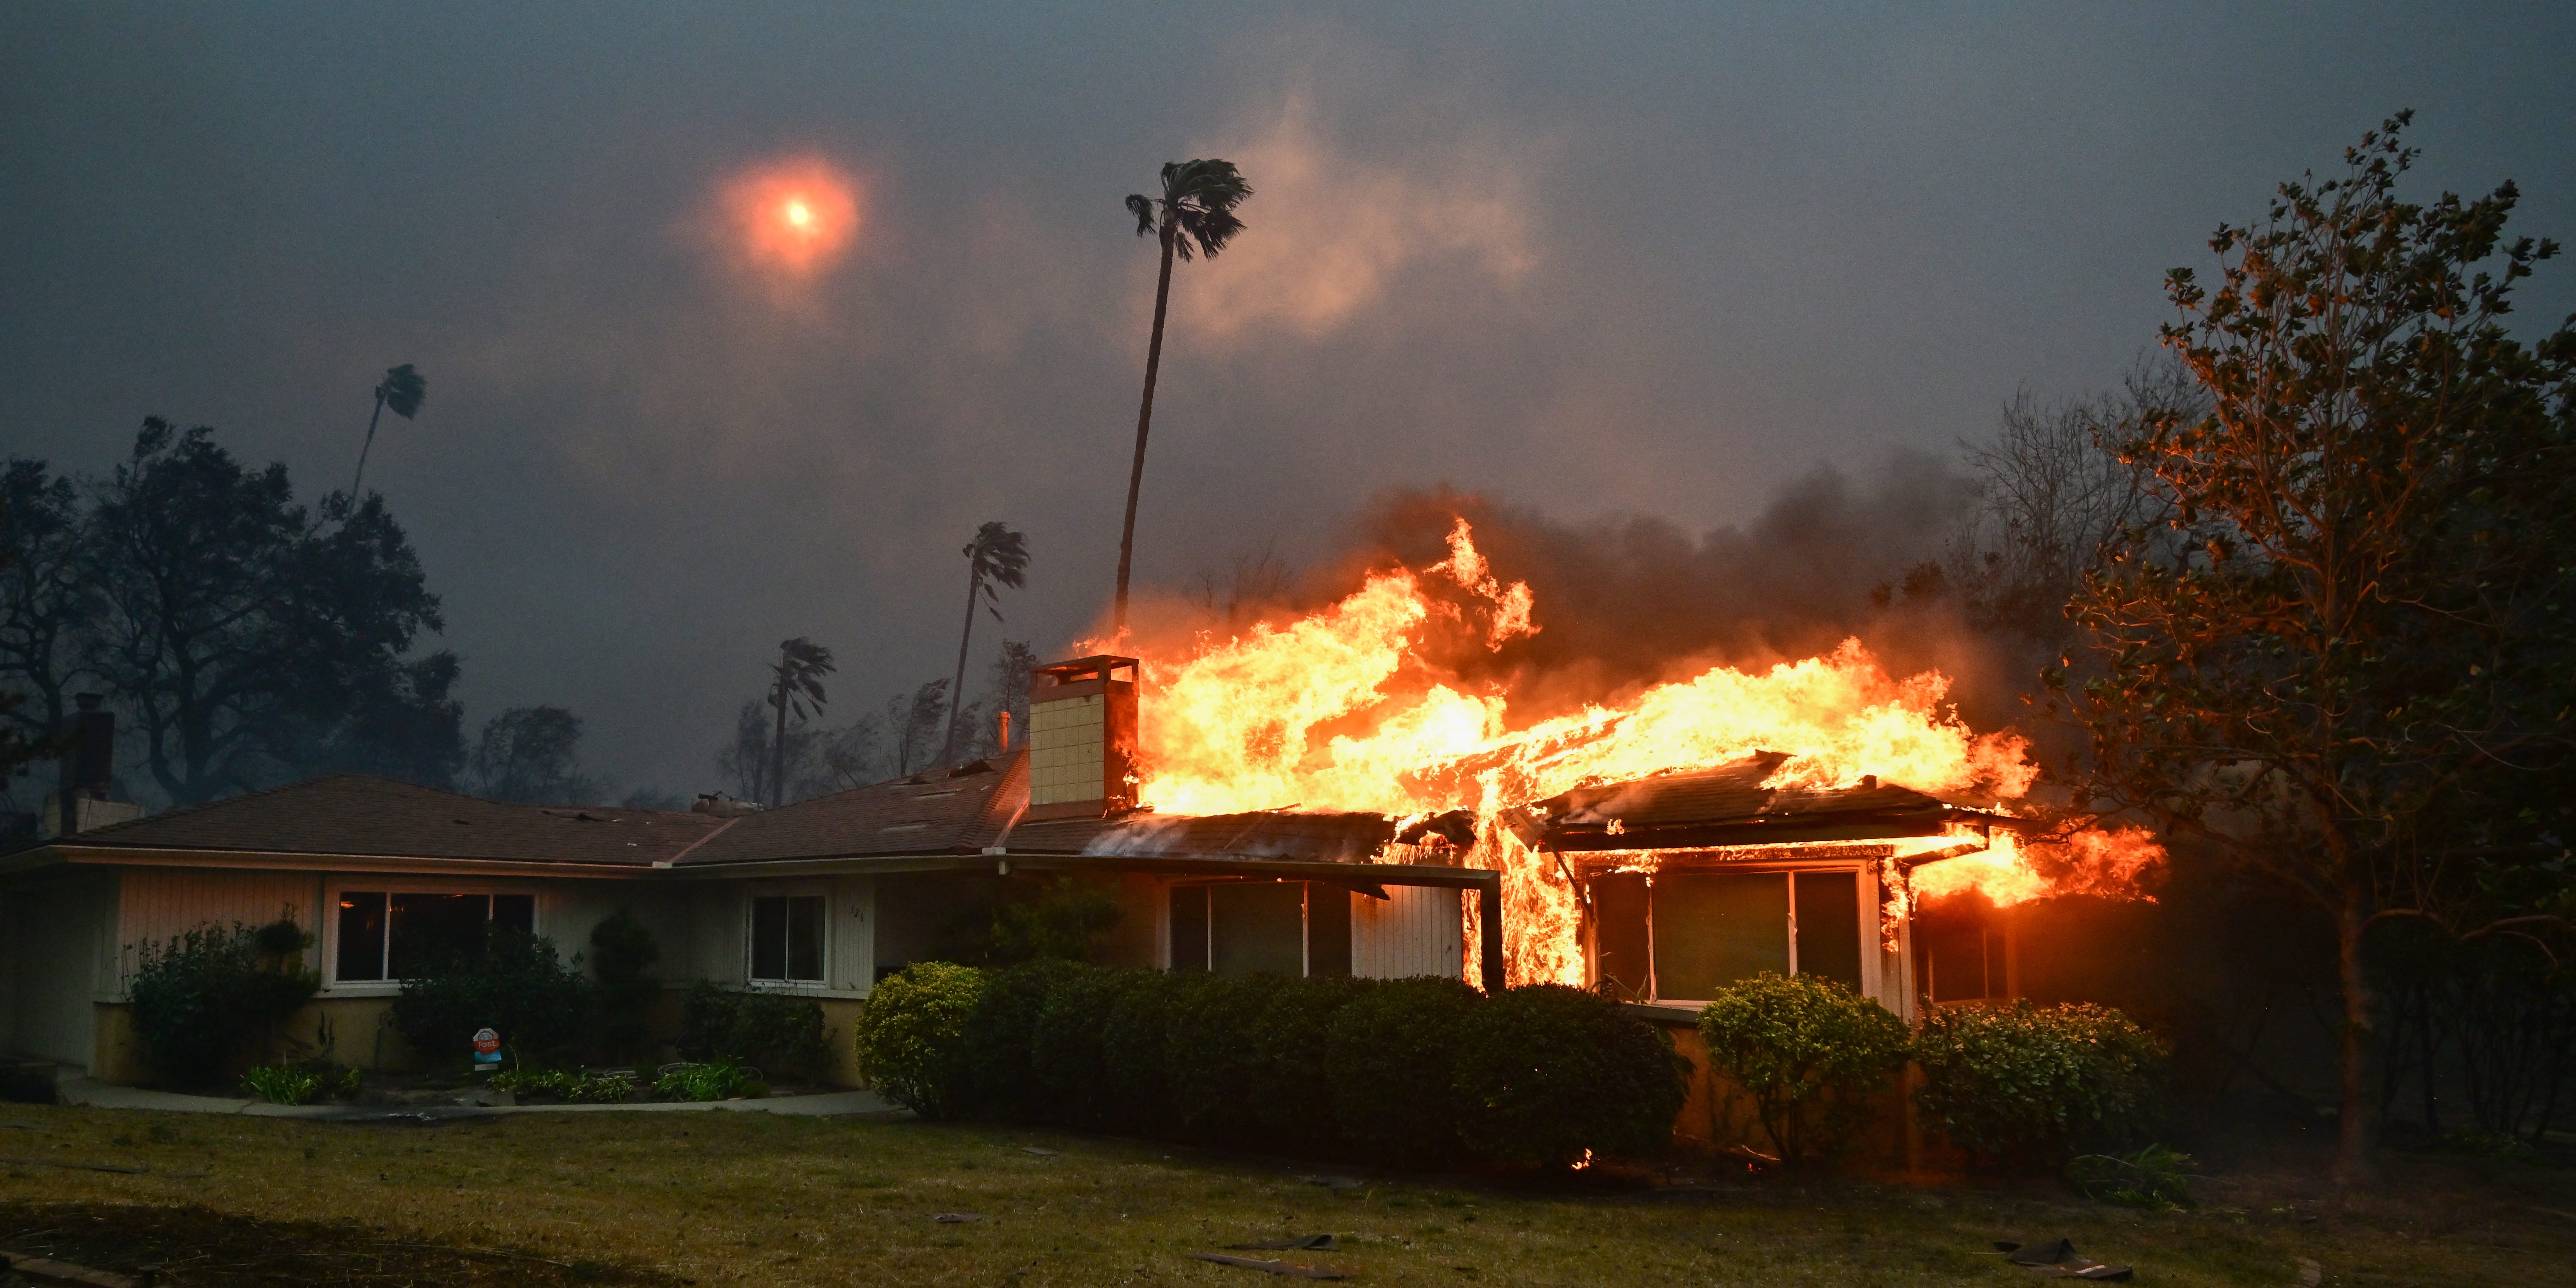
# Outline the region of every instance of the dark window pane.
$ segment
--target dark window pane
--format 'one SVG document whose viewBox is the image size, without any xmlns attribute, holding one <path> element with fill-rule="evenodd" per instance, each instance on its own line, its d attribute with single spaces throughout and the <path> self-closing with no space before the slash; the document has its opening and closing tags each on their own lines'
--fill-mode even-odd
<svg viewBox="0 0 2576 1288">
<path fill-rule="evenodd" d="M 1795 911 L 1798 971 L 1841 982 L 1856 992 L 1861 990 L 1861 933 L 1856 872 L 1802 872 L 1795 874 Z"/>
<path fill-rule="evenodd" d="M 1211 938 L 1213 969 L 1220 974 L 1236 975 L 1267 972 L 1296 977 L 1304 971 L 1303 885 L 1280 882 L 1211 885 Z"/>
<path fill-rule="evenodd" d="M 787 899 L 780 897 L 761 897 L 753 899 L 751 963 L 750 976 L 757 979 L 785 979 L 787 951 Z"/>
<path fill-rule="evenodd" d="M 390 895 L 388 973 L 392 979 L 414 979 L 433 974 L 458 962 L 473 960 L 481 955 L 490 914 L 490 896 L 399 892 Z"/>
<path fill-rule="evenodd" d="M 1208 968 L 1208 904 L 1210 887 L 1202 885 L 1177 886 L 1171 890 L 1170 951 L 1172 969 L 1202 971 Z"/>
<path fill-rule="evenodd" d="M 820 896 L 801 896 L 788 899 L 788 967 L 785 978 L 806 981 L 822 981 L 824 977 L 822 938 L 824 899 Z"/>
<path fill-rule="evenodd" d="M 2000 939 L 1974 924 L 1929 926 L 1917 924 L 1917 939 L 1923 946 L 1924 986 L 1936 1003 L 1975 1000 L 2002 995 L 2003 965 Z"/>
<path fill-rule="evenodd" d="M 1647 884 L 1643 873 L 1615 873 L 1598 876 L 1591 881 L 1594 944 L 1593 981 L 1611 983 L 1623 999 L 1642 1000 L 1650 996 Z"/>
<path fill-rule="evenodd" d="M 1347 976 L 1351 973 L 1351 901 L 1358 896 L 1340 887 L 1312 882 L 1307 888 L 1307 970 L 1312 977 Z"/>
<path fill-rule="evenodd" d="M 530 935 L 534 934 L 534 895 L 492 895 L 492 919 L 495 926 Z"/>
<path fill-rule="evenodd" d="M 1784 873 L 1663 874 L 1656 877 L 1650 892 L 1657 996 L 1682 1000 L 1709 1000 L 1724 986 L 1766 971 L 1788 973 L 1788 880 Z"/>
<path fill-rule="evenodd" d="M 386 895 L 382 892 L 343 891 L 340 896 L 336 980 L 345 982 L 381 980 L 385 978 L 384 965 Z"/>
</svg>

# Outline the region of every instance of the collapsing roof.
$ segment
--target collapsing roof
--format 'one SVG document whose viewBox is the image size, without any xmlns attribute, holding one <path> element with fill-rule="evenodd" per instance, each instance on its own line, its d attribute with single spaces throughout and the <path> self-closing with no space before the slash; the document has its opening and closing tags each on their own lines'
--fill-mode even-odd
<svg viewBox="0 0 2576 1288">
<path fill-rule="evenodd" d="M 1762 752 L 1725 766 L 1574 789 L 1505 813 L 1505 821 L 1532 847 L 1564 851 L 1735 848 L 1819 842 L 1881 840 L 1944 835 L 1954 824 L 2013 825 L 2011 818 L 1952 805 L 1925 793 L 1864 777 L 1858 786 L 1816 789 L 1767 785 L 1789 756 L 1778 752 Z"/>
</svg>

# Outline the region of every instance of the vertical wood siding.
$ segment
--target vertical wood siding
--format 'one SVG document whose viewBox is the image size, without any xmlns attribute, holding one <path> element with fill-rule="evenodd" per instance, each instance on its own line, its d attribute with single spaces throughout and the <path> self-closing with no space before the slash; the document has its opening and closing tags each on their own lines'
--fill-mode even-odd
<svg viewBox="0 0 2576 1288">
<path fill-rule="evenodd" d="M 227 928 L 237 923 L 257 927 L 285 916 L 319 937 L 319 903 L 322 880 L 318 874 L 181 868 L 137 868 L 124 870 L 115 941 L 117 955 L 113 979 L 104 985 L 121 998 L 144 941 L 165 941 L 206 923 Z"/>
<path fill-rule="evenodd" d="M 1383 901 L 1352 895 L 1352 972 L 1361 977 L 1396 978 L 1426 975 L 1460 978 L 1464 967 L 1461 891 L 1427 887 L 1387 886 L 1390 899 Z"/>
</svg>

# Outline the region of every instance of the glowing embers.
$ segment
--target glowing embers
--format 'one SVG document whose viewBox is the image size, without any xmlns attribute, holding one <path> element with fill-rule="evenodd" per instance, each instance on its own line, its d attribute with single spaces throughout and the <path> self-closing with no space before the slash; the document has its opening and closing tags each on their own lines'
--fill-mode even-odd
<svg viewBox="0 0 2576 1288">
<path fill-rule="evenodd" d="M 807 156 L 760 163 L 734 176 L 724 187 L 722 202 L 733 250 L 754 268 L 776 276 L 801 279 L 828 269 L 848 251 L 859 232 L 863 215 L 860 183 L 850 174 L 822 158 Z"/>
</svg>

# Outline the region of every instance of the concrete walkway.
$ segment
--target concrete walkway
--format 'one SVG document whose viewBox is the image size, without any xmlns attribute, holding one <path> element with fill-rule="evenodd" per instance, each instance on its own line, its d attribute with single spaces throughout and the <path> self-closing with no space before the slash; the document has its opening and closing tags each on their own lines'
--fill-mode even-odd
<svg viewBox="0 0 2576 1288">
<path fill-rule="evenodd" d="M 818 1117 L 893 1112 L 897 1109 L 867 1090 L 709 1102 L 660 1102 L 633 1104 L 488 1105 L 461 1103 L 401 1106 L 279 1105 L 258 1100 L 191 1095 L 149 1089 L 109 1085 L 87 1076 L 59 1081 L 56 1090 L 63 1104 L 110 1108 L 342 1121 L 424 1121 L 529 1113 L 608 1112 L 755 1112 Z"/>
</svg>

